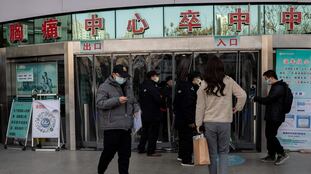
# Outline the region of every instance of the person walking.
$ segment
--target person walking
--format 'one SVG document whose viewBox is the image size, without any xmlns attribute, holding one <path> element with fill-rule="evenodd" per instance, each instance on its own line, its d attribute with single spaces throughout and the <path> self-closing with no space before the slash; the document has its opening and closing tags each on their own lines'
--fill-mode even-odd
<svg viewBox="0 0 311 174">
<path fill-rule="evenodd" d="M 266 81 L 266 85 L 272 85 L 268 95 L 265 97 L 254 96 L 254 101 L 266 106 L 265 115 L 266 126 L 265 127 L 265 134 L 267 142 L 268 155 L 260 160 L 263 162 L 274 162 L 275 165 L 279 165 L 285 162 L 290 156 L 285 152 L 283 147 L 280 143 L 276 136 L 279 128 L 284 121 L 285 121 L 284 102 L 285 97 L 286 93 L 286 88 L 288 88 L 287 84 L 281 80 L 278 80 L 276 73 L 272 70 L 267 70 L 269 71 L 264 72 L 263 76 Z"/>
<path fill-rule="evenodd" d="M 197 93 L 196 118 L 196 124 L 198 131 L 200 126 L 204 123 L 205 131 L 205 135 L 207 139 L 209 150 L 210 159 L 209 174 L 228 174 L 228 158 L 231 127 L 231 123 L 233 119 L 233 114 L 242 110 L 245 104 L 247 95 L 245 91 L 230 77 L 224 74 L 224 65 L 220 58 L 214 56 L 209 58 L 206 68 L 203 75 L 203 80 Z M 236 96 L 237 102 L 233 108 L 232 96 Z M 217 168 L 219 162 L 219 172 Z M 216 160 L 219 155 L 219 161 Z"/>
<path fill-rule="evenodd" d="M 118 152 L 118 166 L 119 174 L 128 174 L 129 165 L 131 153 L 131 130 L 133 123 L 133 115 L 139 111 L 139 106 L 134 96 L 132 86 L 131 88 L 130 81 L 126 79 L 129 77 L 126 66 L 120 65 L 115 65 L 113 69 L 112 75 L 106 79 L 104 83 L 99 86 L 96 96 L 96 106 L 98 110 L 100 128 L 104 130 L 104 148 L 101 154 L 100 159 L 98 165 L 98 174 L 104 174 L 109 164 L 114 157 L 116 152 Z"/>
</svg>

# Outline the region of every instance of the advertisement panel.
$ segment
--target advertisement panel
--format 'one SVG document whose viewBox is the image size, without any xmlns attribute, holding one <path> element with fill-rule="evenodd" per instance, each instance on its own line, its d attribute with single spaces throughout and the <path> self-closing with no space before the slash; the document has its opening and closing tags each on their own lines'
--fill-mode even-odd
<svg viewBox="0 0 311 174">
<path fill-rule="evenodd" d="M 27 138 L 30 122 L 32 107 L 32 102 L 23 102 L 13 101 L 11 109 L 10 117 L 8 125 L 7 136 L 7 137 L 14 138 L 19 138 L 23 139 Z"/>
<path fill-rule="evenodd" d="M 58 100 L 34 100 L 32 107 L 33 107 L 32 128 L 32 138 L 59 138 L 60 130 L 60 101 Z"/>
<path fill-rule="evenodd" d="M 292 90 L 294 97 L 293 104 L 290 113 L 286 114 L 285 121 L 281 126 L 278 133 L 278 137 L 282 145 L 287 149 L 293 150 L 306 149 L 311 149 L 311 81 L 310 77 L 311 73 L 311 50 L 291 50 L 289 49 L 285 50 L 281 49 L 276 51 L 276 71 L 278 75 L 279 79 L 282 79 L 289 84 L 289 86 Z"/>
<path fill-rule="evenodd" d="M 58 93 L 58 78 L 57 63 L 55 62 L 51 62 L 47 63 L 36 63 L 20 64 L 16 65 L 16 91 L 17 95 L 32 95 L 35 90 L 36 92 L 37 93 L 45 94 L 52 93 Z"/>
</svg>

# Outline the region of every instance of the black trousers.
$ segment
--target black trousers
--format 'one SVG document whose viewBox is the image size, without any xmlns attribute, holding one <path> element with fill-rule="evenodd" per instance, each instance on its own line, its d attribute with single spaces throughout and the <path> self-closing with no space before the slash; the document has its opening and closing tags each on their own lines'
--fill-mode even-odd
<svg viewBox="0 0 311 174">
<path fill-rule="evenodd" d="M 178 127 L 179 142 L 179 146 L 178 157 L 182 159 L 182 163 L 190 163 L 192 162 L 193 146 L 193 141 L 194 129 L 189 127 L 186 124 L 186 126 L 179 128 Z"/>
<path fill-rule="evenodd" d="M 267 140 L 267 146 L 268 154 L 271 156 L 275 156 L 277 154 L 283 154 L 284 152 L 284 150 L 276 136 L 279 128 L 281 126 L 282 122 L 266 121 L 265 135 Z"/>
<path fill-rule="evenodd" d="M 153 122 L 143 122 L 142 128 L 142 132 L 139 145 L 138 146 L 138 150 L 141 151 L 145 151 L 145 147 L 148 141 L 147 154 L 151 154 L 155 153 L 157 140 L 158 139 L 160 122 L 159 121 L 155 121 Z"/>
<path fill-rule="evenodd" d="M 104 174 L 109 164 L 114 157 L 115 153 L 118 152 L 118 164 L 119 174 L 128 174 L 129 164 L 131 153 L 131 132 L 129 129 L 128 131 L 124 130 L 106 130 L 108 131 L 104 131 L 104 148 L 99 161 L 98 168 L 98 174 Z"/>
</svg>

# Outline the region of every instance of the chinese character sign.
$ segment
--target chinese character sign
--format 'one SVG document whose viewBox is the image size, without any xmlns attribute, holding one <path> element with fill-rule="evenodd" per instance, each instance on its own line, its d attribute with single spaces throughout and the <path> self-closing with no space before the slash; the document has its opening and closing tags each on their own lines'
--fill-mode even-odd
<svg viewBox="0 0 311 174">
<path fill-rule="evenodd" d="M 282 12 L 281 15 L 281 24 L 283 25 L 287 25 L 287 30 L 290 31 L 294 30 L 294 26 L 295 24 L 298 25 L 302 22 L 302 13 L 300 12 L 295 12 L 295 8 L 290 6 L 289 11 Z"/>
<path fill-rule="evenodd" d="M 193 32 L 193 28 L 201 28 L 201 23 L 199 18 L 200 14 L 200 12 L 196 11 L 189 10 L 185 12 L 181 12 L 180 17 L 181 19 L 179 23 L 179 28 L 182 29 L 187 29 L 188 32 L 191 33 Z"/>
<path fill-rule="evenodd" d="M 236 24 L 236 32 L 241 32 L 242 30 L 242 24 L 247 25 L 251 24 L 250 23 L 250 21 L 249 12 L 241 12 L 241 8 L 237 8 L 235 13 L 229 13 L 229 25 L 231 25 L 231 26 L 235 24 Z"/>
<path fill-rule="evenodd" d="M 91 52 L 101 52 L 103 48 L 102 43 L 101 41 L 81 41 L 80 44 L 80 50 L 82 53 Z"/>
<path fill-rule="evenodd" d="M 240 38 L 237 36 L 214 36 L 214 47 L 217 48 L 239 48 L 240 46 Z"/>
<path fill-rule="evenodd" d="M 10 42 L 13 43 L 25 41 L 27 40 L 27 25 L 24 25 L 20 23 L 14 23 L 9 25 L 9 34 Z"/>
<path fill-rule="evenodd" d="M 61 22 L 60 22 L 56 19 L 47 19 L 49 20 L 45 20 L 42 25 L 42 29 L 43 37 L 45 40 L 53 39 L 57 39 L 61 37 Z"/>
<path fill-rule="evenodd" d="M 135 34 L 141 34 L 145 33 L 145 30 L 149 29 L 149 26 L 145 18 L 144 20 L 139 13 L 135 13 L 134 16 L 135 16 L 134 19 L 129 20 L 128 22 L 128 26 L 127 28 L 128 32 L 133 32 Z"/>
<path fill-rule="evenodd" d="M 98 15 L 94 14 L 93 14 L 91 19 L 85 19 L 85 29 L 86 31 L 90 31 L 92 36 L 97 36 L 98 34 L 98 30 L 104 30 L 104 18 L 99 18 Z"/>
<path fill-rule="evenodd" d="M 276 70 L 278 77 L 288 83 L 294 95 L 294 99 L 290 113 L 285 116 L 285 121 L 280 128 L 278 133 L 278 137 L 280 141 L 285 148 L 293 150 L 306 149 L 311 149 L 311 50 L 276 50 Z"/>
</svg>

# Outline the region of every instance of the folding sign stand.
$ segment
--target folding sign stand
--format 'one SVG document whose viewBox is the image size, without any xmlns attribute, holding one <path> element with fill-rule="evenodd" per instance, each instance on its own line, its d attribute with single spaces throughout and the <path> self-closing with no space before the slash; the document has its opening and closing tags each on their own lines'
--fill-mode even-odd
<svg viewBox="0 0 311 174">
<path fill-rule="evenodd" d="M 23 146 L 21 150 L 26 150 L 28 136 L 31 117 L 32 109 L 32 104 L 33 98 L 29 97 L 15 97 L 17 98 L 13 100 L 11 107 L 10 115 L 9 119 L 4 148 L 7 149 L 8 147 L 8 139 L 13 139 L 13 143 L 17 141 L 19 146 Z M 24 144 L 21 142 L 24 141 Z"/>
<path fill-rule="evenodd" d="M 63 140 L 63 133 L 61 127 L 60 104 L 60 97 L 57 96 L 57 94 L 37 94 L 37 100 L 34 100 L 33 105 L 32 128 L 32 150 L 37 151 L 60 151 L 61 147 L 60 140 L 60 132 L 62 132 L 61 135 Z M 35 148 L 34 145 L 34 139 L 57 139 L 57 146 L 48 146 L 44 147 L 42 142 L 42 148 Z M 56 114 L 54 114 L 56 109 Z"/>
</svg>

